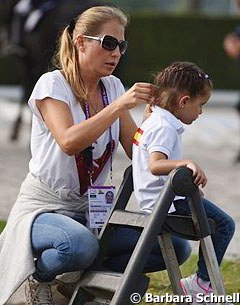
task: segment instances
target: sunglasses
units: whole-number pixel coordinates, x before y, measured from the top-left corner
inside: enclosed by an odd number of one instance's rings
[[[113,51],[114,50],[119,46],[119,48],[121,55],[124,55],[127,49],[128,43],[127,41],[122,40],[118,41],[115,37],[108,35],[104,35],[103,37],[99,37],[93,36],[83,35],[83,37],[95,40],[100,41],[101,47],[109,51]]]

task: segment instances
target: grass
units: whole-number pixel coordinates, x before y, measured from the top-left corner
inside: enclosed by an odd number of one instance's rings
[[[224,281],[226,292],[227,295],[231,295],[234,293],[240,293],[240,279],[239,275],[240,271],[240,259],[234,261],[226,260],[222,261],[221,270]],[[146,275],[150,277],[150,283],[149,288],[147,292],[151,293],[158,296],[162,295],[166,295],[166,293],[173,294],[167,273],[168,272],[164,271],[154,273]],[[196,269],[197,263],[197,255],[192,255],[182,267],[181,265],[181,272],[183,277],[187,276],[194,273]],[[146,303],[143,301],[139,304],[143,305],[150,304],[155,304],[153,303]],[[239,302],[234,304],[240,304]]]
[[[6,222],[1,220],[0,221],[0,233],[2,231],[5,226]]]
[[[224,260],[221,266],[221,271],[223,276],[226,292],[228,295],[232,295],[234,293],[240,293],[240,259],[238,260],[234,260],[232,261],[228,260]],[[146,275],[150,277],[150,283],[149,288],[147,292],[151,293],[158,296],[167,294],[165,293],[173,294],[171,288],[168,276],[166,271],[162,271],[154,273],[148,274]],[[197,255],[192,255],[182,267],[181,265],[181,272],[183,277],[187,276],[194,273],[196,269],[197,263]],[[0,220],[0,233],[5,226],[5,222]],[[143,301],[139,304],[141,305],[154,304],[152,303],[146,303]],[[234,304],[240,304],[239,302]]]

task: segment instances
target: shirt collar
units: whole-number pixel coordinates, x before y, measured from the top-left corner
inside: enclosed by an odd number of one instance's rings
[[[176,129],[179,134],[182,134],[184,131],[184,127],[182,122],[178,119],[170,112],[167,110],[155,105],[156,106],[152,106],[152,111],[158,115],[162,115],[160,116],[162,117],[172,125],[173,125],[175,129]]]

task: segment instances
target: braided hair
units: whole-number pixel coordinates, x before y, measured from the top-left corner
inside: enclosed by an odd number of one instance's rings
[[[158,88],[157,92],[152,101],[151,105],[157,105],[172,112],[177,102],[177,97],[181,94],[186,94],[193,98],[206,95],[212,88],[212,82],[207,74],[202,71],[196,64],[189,62],[182,62],[178,61],[180,62],[175,62],[161,71],[153,75],[154,79],[154,83]]]

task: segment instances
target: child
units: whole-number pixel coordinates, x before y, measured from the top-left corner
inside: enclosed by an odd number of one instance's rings
[[[173,169],[184,165],[193,171],[194,183],[198,186],[204,187],[207,182],[207,177],[199,165],[193,161],[182,159],[182,150],[181,135],[184,130],[183,123],[189,125],[198,118],[199,114],[202,114],[202,108],[207,102],[210,96],[212,88],[212,83],[208,75],[193,63],[183,62],[175,62],[160,72],[155,75],[154,83],[159,89],[157,96],[155,96],[151,105],[152,112],[135,134],[133,148],[133,174],[135,195],[142,211],[150,214],[169,174]],[[212,235],[212,239],[219,265],[220,264],[231,239],[234,233],[235,227],[233,219],[207,199],[202,198],[203,203],[206,211],[207,217],[214,219],[216,224],[216,232]],[[187,295],[192,295],[193,299],[193,305],[197,304],[196,299],[197,293],[211,294],[212,289],[205,263],[201,251],[199,251],[198,269],[196,274],[181,280],[181,284],[184,291]],[[190,210],[188,206],[187,198],[176,196],[170,210],[180,215],[186,215],[190,214]]]

